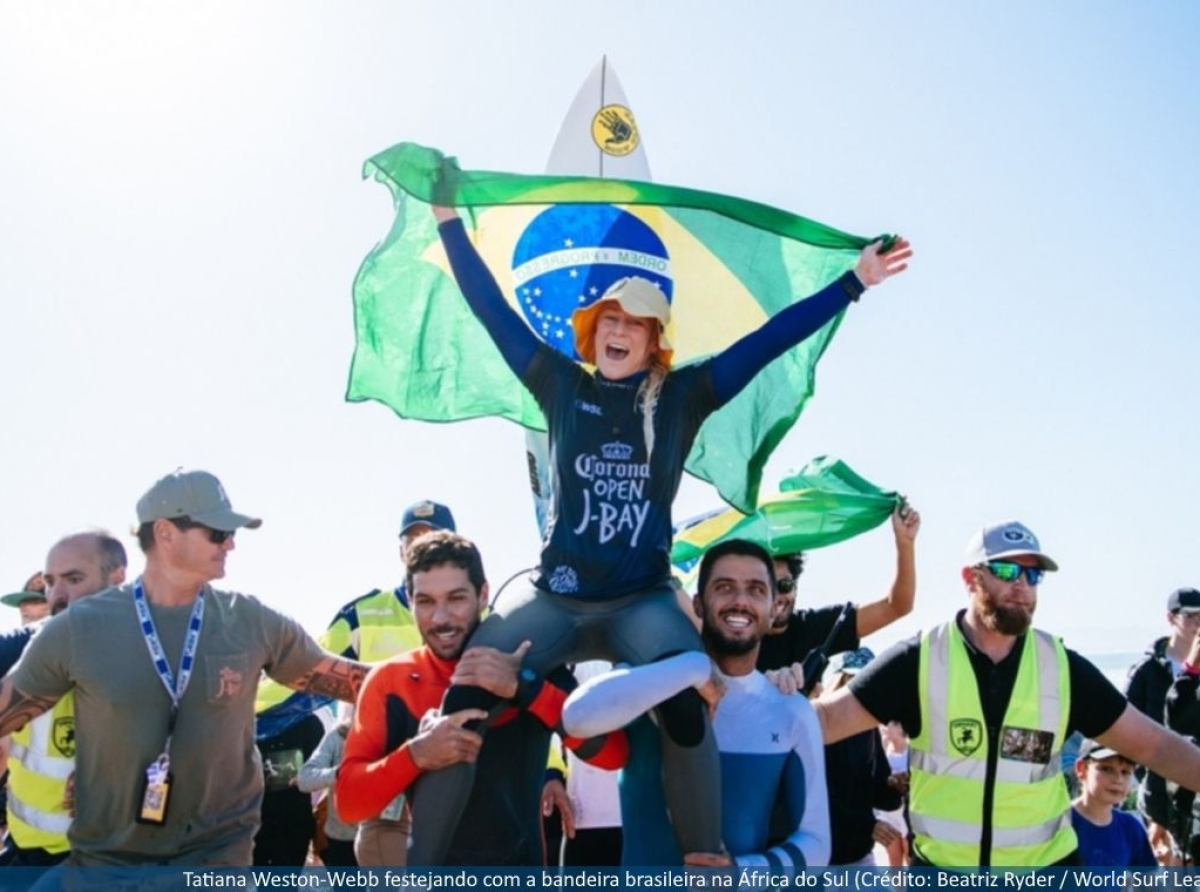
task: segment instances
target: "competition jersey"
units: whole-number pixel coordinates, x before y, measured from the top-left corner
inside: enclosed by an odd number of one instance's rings
[[[532,393],[546,417],[549,438],[552,505],[547,517],[541,564],[533,580],[539,589],[581,599],[608,600],[668,584],[670,576],[671,508],[691,446],[705,418],[736,395],[767,364],[823,327],[863,292],[863,285],[849,272],[817,293],[776,313],[762,326],[711,358],[669,371],[662,384],[653,417],[654,449],[648,451],[638,393],[645,372],[615,382],[586,369],[542,341],[511,306],[469,240],[461,220],[440,223],[439,230],[455,276],[472,311],[484,325],[510,368]]]
[[[668,584],[670,574],[671,506],[681,481],[684,460],[704,419],[717,407],[706,364],[686,367],[665,377],[655,413],[655,447],[648,457],[637,393],[645,374],[611,382],[597,372],[593,375],[551,348],[542,346],[524,379],[545,413],[552,436],[551,469],[555,508],[548,516],[541,561],[533,582],[542,590],[601,601]]]

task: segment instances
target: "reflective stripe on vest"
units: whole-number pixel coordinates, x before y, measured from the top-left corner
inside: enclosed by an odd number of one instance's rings
[[[924,633],[920,647],[919,689],[921,705],[921,733],[910,742],[910,818],[915,848],[922,858],[937,866],[980,866],[989,752],[988,737],[975,674],[957,621]],[[1066,652],[1056,637],[1034,630],[1025,635],[1017,675],[1000,734],[1001,755],[996,758],[991,820],[991,866],[1047,866],[1064,858],[1078,846],[1070,822],[1070,803],[1060,765],[1060,751],[1065,738],[1070,706],[1069,674]]]
[[[52,853],[66,852],[69,847],[66,835],[72,820],[64,806],[67,782],[75,768],[73,693],[61,698],[51,711],[38,717],[13,734],[9,758],[9,784],[8,809],[9,830],[18,846],[24,849],[40,848]]]

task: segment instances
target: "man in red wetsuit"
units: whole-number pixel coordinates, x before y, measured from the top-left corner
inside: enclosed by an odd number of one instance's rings
[[[406,555],[407,591],[423,646],[374,667],[363,684],[336,785],[336,798],[342,819],[352,822],[375,815],[400,792],[407,792],[420,815],[421,779],[425,772],[479,759],[495,763],[497,770],[481,771],[446,861],[454,865],[541,865],[544,861],[539,798],[551,732],[557,730],[575,753],[598,767],[619,768],[628,750],[623,734],[585,740],[569,738],[560,728],[561,708],[575,681],[563,668],[544,677],[520,666],[528,641],[509,654],[490,648],[475,648],[464,657],[463,650],[488,602],[488,587],[478,549],[462,536],[440,529],[416,539]],[[483,710],[469,709],[445,716],[438,713],[444,694],[451,684],[468,684],[492,692],[503,701],[490,717]],[[477,719],[488,719],[489,748],[481,752],[482,735],[462,726]],[[423,833],[419,820],[414,821],[413,836]]]

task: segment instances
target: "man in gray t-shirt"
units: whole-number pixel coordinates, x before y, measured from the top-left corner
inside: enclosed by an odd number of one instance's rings
[[[263,788],[262,767],[254,743],[256,687],[262,671],[285,685],[352,701],[366,667],[323,651],[296,622],[246,595],[215,590],[207,583],[224,576],[224,563],[238,528],[260,526],[260,520],[233,512],[217,478],[202,471],[178,471],[157,482],[138,503],[139,543],[146,554],[145,574],[134,583],[94,595],[45,625],[0,687],[0,735],[20,726],[70,692],[75,696],[76,750],[75,818],[70,831],[71,863],[86,865],[249,865]]]

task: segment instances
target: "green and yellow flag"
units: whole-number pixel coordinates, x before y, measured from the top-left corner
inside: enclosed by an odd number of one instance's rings
[[[784,555],[837,544],[883,524],[902,501],[897,492],[884,490],[859,475],[838,458],[822,456],[812,460],[799,471],[781,482],[780,492],[763,497],[757,509],[749,514],[728,508],[717,509],[677,524],[674,532],[671,559],[678,570],[686,574],[710,546],[729,539],[745,539],[760,545],[773,555]]]
[[[368,160],[363,173],[389,186],[397,209],[393,228],[365,259],[355,280],[356,344],[347,394],[348,401],[379,400],[405,418],[444,422],[495,414],[540,431],[546,423],[532,397],[504,363],[486,331],[475,319],[452,278],[428,204],[444,204],[465,211],[475,244],[511,302],[541,339],[575,358],[570,313],[596,299],[615,279],[635,273],[659,283],[672,305],[671,339],[676,366],[697,361],[726,347],[789,304],[815,292],[853,266],[860,250],[870,241],[761,204],[685,188],[624,180],[464,171],[436,150],[402,143]],[[704,424],[687,461],[687,471],[713,484],[728,503],[748,511],[755,507],[762,468],[814,392],[815,366],[841,322],[841,317],[769,365],[750,386]]]

